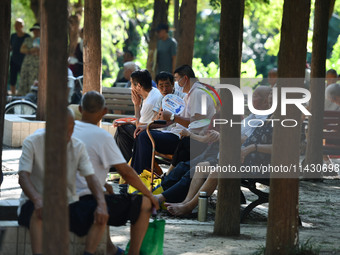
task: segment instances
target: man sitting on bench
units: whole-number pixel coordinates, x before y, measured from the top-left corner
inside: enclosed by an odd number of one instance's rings
[[[135,123],[119,123],[115,121],[114,126],[118,128],[115,135],[115,139],[126,161],[129,161],[131,157],[134,140],[134,134],[135,130],[139,125],[146,124],[152,122],[155,117],[160,109],[161,105],[162,95],[158,89],[152,87],[152,79],[150,73],[146,70],[136,70],[131,75],[131,96],[134,106],[136,121]]]
[[[104,232],[108,217],[107,209],[102,189],[96,176],[83,143],[77,139],[71,137],[74,126],[74,119],[72,111],[68,109],[67,150],[67,181],[70,222],[70,230],[79,236],[83,236],[87,234],[87,240],[84,255],[94,254]],[[43,207],[44,174],[45,132],[37,132],[25,139],[23,143],[22,152],[19,163],[19,183],[23,191],[20,200],[18,221],[20,225],[27,227],[30,231],[32,250],[34,255],[42,254],[42,229],[43,217],[42,213]],[[76,174],[77,170],[85,178],[88,186],[96,200],[92,201],[76,201]]]

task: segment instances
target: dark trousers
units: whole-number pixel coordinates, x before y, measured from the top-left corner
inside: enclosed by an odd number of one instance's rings
[[[207,147],[206,143],[199,142],[193,139],[190,139],[190,137],[185,137],[181,139],[180,140],[172,158],[172,165],[176,167],[179,162],[185,162],[195,158],[201,154]]]
[[[131,165],[136,171],[139,175],[144,169],[151,169],[152,151],[152,145],[147,133],[144,131],[139,134],[139,135],[135,141],[133,149]],[[177,147],[179,140],[180,140],[178,136],[172,133],[164,133],[160,131],[156,130],[152,130],[151,133],[156,145],[156,151],[163,154],[173,154]]]
[[[162,194],[166,199],[167,202],[176,203],[182,202],[185,198],[189,190],[190,185],[191,181],[190,172],[190,161],[186,161],[188,162],[181,162],[166,176],[164,178],[162,182],[162,186],[164,191]],[[195,171],[195,168],[193,167],[193,171]]]
[[[134,137],[133,137],[136,126],[132,124],[128,124],[126,125],[118,126],[114,137],[116,142],[124,157],[127,162],[131,159],[133,146],[134,144]]]
[[[167,202],[177,203],[182,202],[185,198],[189,190],[192,178],[195,172],[195,168],[198,163],[205,161],[209,161],[211,165],[217,164],[217,156],[219,149],[219,143],[217,142],[212,144],[207,145],[206,150],[199,155],[195,158],[189,161],[185,162],[180,162],[162,181],[162,186],[164,191],[162,194],[166,199]]]

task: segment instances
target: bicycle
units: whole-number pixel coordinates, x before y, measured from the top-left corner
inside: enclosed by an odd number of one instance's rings
[[[32,86],[31,92],[24,96],[7,96],[7,103],[5,107],[5,114],[28,115],[36,115],[37,107],[37,100],[38,86]],[[71,81],[76,82],[71,86],[70,90],[70,104],[79,104],[82,94],[83,85],[82,82],[83,76],[74,77],[72,76],[68,76],[68,81],[73,80]]]

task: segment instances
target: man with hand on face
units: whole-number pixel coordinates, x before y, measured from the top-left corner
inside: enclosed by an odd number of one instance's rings
[[[114,126],[118,128],[115,135],[115,139],[126,161],[130,160],[132,154],[132,150],[134,142],[134,133],[137,126],[151,123],[157,115],[161,107],[162,94],[160,93],[158,89],[152,87],[152,79],[150,73],[146,70],[137,70],[132,73],[130,78],[131,84],[131,95],[132,101],[134,105],[135,116],[137,120],[135,123],[130,122],[124,123],[120,123],[114,122]]]

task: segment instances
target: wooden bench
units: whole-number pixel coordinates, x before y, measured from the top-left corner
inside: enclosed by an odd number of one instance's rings
[[[324,113],[323,126],[323,137],[324,141],[323,146],[323,154],[326,155],[340,155],[340,112],[338,111],[325,111]]]
[[[108,114],[105,115],[103,119],[113,120],[115,119],[129,117],[134,117],[134,106],[131,99],[131,88],[107,87],[103,87],[102,93],[106,101],[106,106],[108,109]]]

